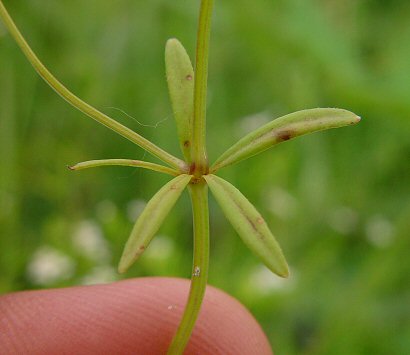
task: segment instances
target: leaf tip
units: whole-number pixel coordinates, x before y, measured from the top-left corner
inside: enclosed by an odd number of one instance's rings
[[[127,245],[126,245],[122,256],[121,257],[119,264],[117,269],[119,274],[124,274],[131,266],[141,255],[145,250],[147,246],[143,245],[139,246],[136,252],[132,253],[129,248],[131,248]]]
[[[172,45],[175,41],[177,39],[173,38],[169,38],[166,42],[166,47],[168,47]]]
[[[118,265],[117,270],[119,274],[124,274],[128,269],[130,265],[129,260],[124,257],[124,253],[121,257],[120,261]]]
[[[290,274],[289,267],[283,255],[281,254],[278,261],[274,264],[265,262],[265,264],[273,273],[282,278],[289,278]]]
[[[120,265],[119,265],[117,269],[117,272],[120,274],[124,274],[127,270],[127,269],[123,267]]]
[[[177,47],[182,47],[182,45],[180,41],[176,38],[169,38],[166,43],[166,49],[168,50]]]
[[[361,121],[361,117],[358,115],[350,111],[342,109],[339,110],[342,110],[343,114],[351,125],[353,125],[358,123]]]
[[[287,264],[286,264],[283,270],[282,269],[280,273],[278,273],[278,277],[279,276],[283,278],[289,278],[290,274],[289,268]]]
[[[74,166],[66,165],[67,169],[69,169],[71,171],[75,171],[76,170],[75,166],[76,168],[75,164]]]
[[[128,271],[133,262],[133,260],[130,260],[129,257],[123,254],[118,265],[117,270],[119,274],[123,274]]]

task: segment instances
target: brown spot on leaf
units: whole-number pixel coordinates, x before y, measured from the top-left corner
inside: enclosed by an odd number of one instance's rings
[[[263,224],[264,223],[264,219],[262,217],[258,217],[260,218],[257,218],[256,222],[259,224]]]
[[[282,130],[284,131],[279,131],[276,135],[279,142],[287,141],[293,137],[293,132],[289,130]]]
[[[135,253],[135,257],[136,257],[140,256],[145,250],[146,248],[143,244],[142,247],[141,245]]]
[[[75,170],[73,166],[71,166],[67,165],[67,168],[72,171],[74,171]]]
[[[195,162],[194,162],[190,165],[189,174],[192,175],[194,173],[196,166]]]
[[[184,141],[183,146],[184,144],[184,147],[188,148],[190,145],[191,144],[189,140],[185,140],[187,141]]]
[[[199,184],[201,182],[202,178],[194,177],[194,175],[191,179],[190,184]]]
[[[192,75],[188,74],[186,77],[186,80],[191,81],[193,79]]]

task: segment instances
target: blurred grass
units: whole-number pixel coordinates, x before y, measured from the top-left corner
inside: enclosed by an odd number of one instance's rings
[[[339,1],[308,0],[238,1],[216,3],[210,63],[208,131],[209,154],[212,161],[251,127],[294,110],[313,107],[340,107],[352,110],[364,118],[358,126],[325,132],[295,140],[223,171],[221,175],[239,187],[262,212],[283,247],[291,267],[291,280],[282,281],[267,273],[241,243],[211,198],[212,240],[210,282],[240,299],[262,324],[277,354],[410,354],[410,259],[408,255],[410,244],[410,165],[410,60],[410,4],[406,1]],[[138,209],[168,178],[148,172],[122,168],[106,168],[74,173],[64,167],[82,160],[119,157],[151,159],[141,150],[69,107],[39,79],[4,29],[0,28],[0,293],[42,287],[56,287],[119,279],[114,270]],[[31,0],[4,2],[30,43],[53,73],[82,98],[178,155],[175,127],[167,95],[163,59],[164,43],[170,37],[179,37],[193,58],[198,4],[189,0],[138,2],[122,0],[114,2],[100,0],[48,2]],[[191,219],[188,196],[184,196],[161,230],[159,238],[125,277],[160,275],[189,277],[192,252]],[[165,119],[157,128],[144,127],[112,107],[121,109],[144,124],[154,124]]]

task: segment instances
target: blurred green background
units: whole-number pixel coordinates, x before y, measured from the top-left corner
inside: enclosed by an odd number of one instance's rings
[[[210,58],[208,132],[209,153],[211,161],[248,131],[276,117],[302,108],[339,107],[351,110],[364,118],[359,125],[299,138],[223,171],[221,175],[239,187],[263,214],[283,248],[292,270],[289,281],[271,275],[243,245],[211,197],[211,254],[209,282],[235,296],[250,309],[267,333],[276,354],[410,354],[410,39],[410,2],[403,0],[254,0],[216,1]],[[71,172],[65,166],[88,159],[125,158],[157,160],[69,106],[41,81],[8,34],[0,24],[0,292],[106,282],[121,279],[114,271],[133,223],[144,204],[168,178],[152,172],[120,167]],[[198,0],[113,1],[99,0],[78,1],[9,0],[4,2],[35,51],[56,76],[82,98],[180,157],[164,73],[164,46],[167,38],[178,37],[194,57]],[[184,194],[145,254],[125,277],[160,275],[190,277],[192,250],[191,214],[188,196]]]

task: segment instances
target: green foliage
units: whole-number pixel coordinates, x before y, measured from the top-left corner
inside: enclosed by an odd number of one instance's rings
[[[294,138],[303,135],[327,129],[336,128],[358,123],[360,119],[358,116],[346,110],[330,108],[319,108],[304,110],[292,113],[276,119],[251,132],[241,139],[218,158],[211,168],[211,171],[215,171],[221,168],[238,162],[261,152],[277,144]]]
[[[279,239],[291,265],[292,277],[281,284],[264,272],[218,213],[211,215],[213,240],[211,254],[210,283],[228,291],[249,306],[269,336],[275,350],[288,354],[368,353],[403,354],[410,348],[408,323],[409,225],[408,143],[410,106],[408,100],[410,12],[407,1],[379,2],[255,1],[251,5],[243,1],[217,3],[210,67],[209,125],[208,150],[211,161],[257,124],[304,107],[343,106],[366,118],[359,126],[297,140],[222,172],[255,203]],[[73,175],[64,167],[79,160],[121,156],[145,160],[144,152],[88,121],[55,98],[32,71],[0,24],[0,250],[0,290],[4,292],[33,288],[71,285],[118,277],[113,271],[137,211],[168,178],[151,173],[110,168]],[[7,4],[38,54],[79,96],[177,155],[173,123],[170,110],[164,81],[163,46],[169,36],[178,36],[192,55],[197,8],[195,3],[160,1],[154,3],[126,2],[113,3],[91,0],[76,8],[72,3],[54,2],[40,9],[36,2],[11,2]],[[176,207],[130,275],[188,275],[192,245],[190,212],[186,207],[186,195]],[[33,277],[34,258],[45,245],[62,253],[74,266],[66,278],[40,279]],[[102,238],[108,246],[108,256],[90,257],[74,241],[85,220],[100,227]],[[129,113],[137,122],[111,106]],[[95,235],[88,231],[85,240]]]
[[[271,271],[282,277],[288,277],[289,273],[288,266],[279,245],[272,234],[263,218],[251,203],[243,196],[241,192],[228,182],[214,175],[210,174],[204,177],[225,215],[244,242],[263,262]]]
[[[169,91],[173,108],[174,117],[176,122],[180,146],[185,159],[189,164],[191,161],[192,133],[192,128],[194,109],[194,100],[193,96],[194,90],[194,71],[189,57],[185,49],[179,41],[175,39],[171,39],[167,41],[165,55],[166,72]]]
[[[182,192],[191,180],[191,176],[183,174],[176,177],[161,188],[147,204],[138,219],[127,242],[122,256],[119,265],[118,269],[120,273],[124,273],[138,258],[145,250],[169,213],[172,208],[176,203]]]

